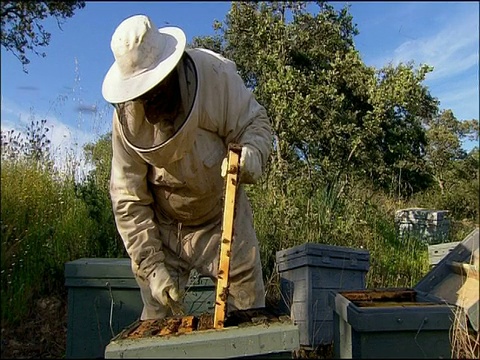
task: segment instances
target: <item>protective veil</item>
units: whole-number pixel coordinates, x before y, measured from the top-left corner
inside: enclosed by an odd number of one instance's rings
[[[132,269],[140,286],[144,307],[141,320],[166,317],[169,309],[153,297],[149,282],[152,272],[168,271],[182,294],[191,270],[195,269],[201,274],[216,279],[219,261],[224,189],[224,180],[221,174],[222,161],[226,157],[228,143],[240,143],[249,149],[241,153],[246,176],[240,179],[245,183],[254,183],[265,167],[272,146],[271,129],[265,109],[255,99],[238,74],[234,63],[211,51],[200,49],[188,49],[177,67],[181,86],[182,108],[169,137],[161,131],[162,124],[149,124],[135,112],[114,111],[112,138],[113,153],[110,191],[117,226],[132,262]],[[254,231],[251,207],[244,191],[240,186],[237,202],[230,268],[228,310],[262,307],[266,304],[258,242]],[[165,263],[160,270],[157,263]]]

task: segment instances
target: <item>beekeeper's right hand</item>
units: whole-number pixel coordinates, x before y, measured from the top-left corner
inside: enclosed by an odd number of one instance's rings
[[[166,307],[168,304],[168,295],[173,301],[178,302],[180,297],[179,292],[164,263],[160,261],[156,266],[147,278],[149,285],[153,298]]]

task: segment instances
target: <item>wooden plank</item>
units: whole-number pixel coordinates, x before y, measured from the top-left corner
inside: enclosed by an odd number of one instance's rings
[[[242,146],[235,144],[230,144],[228,150],[228,167],[226,177],[226,184],[224,205],[222,231],[222,240],[220,250],[220,258],[217,279],[215,310],[214,311],[214,329],[223,328],[225,320],[227,299],[228,298],[229,274],[231,251],[231,245],[233,238],[233,233],[235,208],[237,189],[239,185],[239,166]]]

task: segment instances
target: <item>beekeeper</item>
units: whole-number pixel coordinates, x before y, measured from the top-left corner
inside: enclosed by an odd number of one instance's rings
[[[181,301],[190,272],[194,268],[198,273],[216,280],[219,261],[227,148],[229,143],[237,143],[243,146],[240,159],[240,183],[253,183],[263,174],[272,146],[271,129],[265,108],[258,103],[237,73],[235,64],[220,55],[206,49],[186,49],[186,38],[184,32],[176,27],[157,28],[149,16],[135,15],[124,20],[116,29],[111,40],[111,47],[115,60],[104,78],[102,89],[103,98],[114,106],[112,137],[113,156],[111,173],[110,192],[117,227],[132,263],[132,269],[140,288],[144,306],[140,319],[158,319],[170,315],[170,301]],[[265,294],[258,243],[253,225],[252,210],[244,189],[240,185],[237,201],[230,267],[228,311],[265,307]]]

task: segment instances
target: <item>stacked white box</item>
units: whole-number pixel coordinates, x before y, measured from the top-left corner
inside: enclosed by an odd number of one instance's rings
[[[410,208],[406,209],[397,210],[395,214],[395,223],[397,232],[397,236],[401,241],[405,241],[411,238],[415,238],[429,245],[437,244],[441,243],[448,242],[450,223],[447,210],[435,210],[420,208]]]

